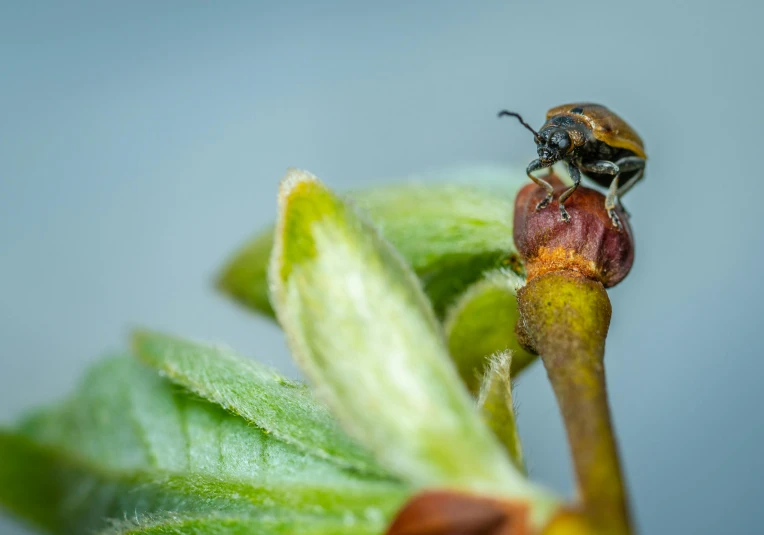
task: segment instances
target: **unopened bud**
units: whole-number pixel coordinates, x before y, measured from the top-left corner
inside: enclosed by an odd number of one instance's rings
[[[414,496],[404,505],[388,529],[386,535],[527,535],[531,532],[528,504],[521,501],[510,501],[480,496],[452,490],[435,490],[424,492]]]
[[[600,192],[581,186],[564,203],[570,218],[568,222],[561,220],[558,198],[569,186],[562,183],[558,177],[553,175],[544,178],[554,187],[554,201],[537,212],[536,207],[546,196],[546,190],[531,182],[518,193],[515,203],[514,226],[514,239],[518,250],[526,261],[527,280],[552,271],[574,271],[587,278],[601,282],[606,287],[612,287],[625,278],[631,268],[634,258],[634,246],[632,233],[626,212],[619,207],[615,209],[622,225],[621,229],[614,226],[605,208],[605,196]]]

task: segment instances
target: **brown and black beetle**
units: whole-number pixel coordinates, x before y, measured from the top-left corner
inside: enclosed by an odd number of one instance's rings
[[[519,114],[504,110],[498,116],[512,116],[533,133],[537,146],[538,159],[531,162],[527,169],[528,176],[547,191],[547,196],[537,206],[537,210],[544,209],[553,199],[553,188],[548,182],[531,174],[535,171],[550,167],[558,161],[566,161],[574,185],[560,195],[559,206],[562,219],[568,222],[570,218],[563,204],[579,186],[582,172],[596,183],[609,188],[604,206],[614,225],[620,229],[621,224],[615,212],[616,204],[622,196],[642,178],[647,158],[641,138],[623,119],[602,105],[590,103],[574,103],[554,107],[547,112],[546,122],[537,133]]]

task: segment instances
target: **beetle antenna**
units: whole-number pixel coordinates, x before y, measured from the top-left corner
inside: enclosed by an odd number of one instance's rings
[[[526,128],[533,133],[534,137],[539,142],[541,139],[540,135],[528,124],[524,121],[520,114],[511,111],[503,110],[498,113],[498,117],[509,116],[517,118],[520,123]]]

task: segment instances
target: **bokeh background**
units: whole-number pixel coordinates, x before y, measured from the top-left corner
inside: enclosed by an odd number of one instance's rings
[[[86,366],[106,352],[122,349],[131,326],[143,325],[200,338],[222,341],[294,375],[279,329],[218,297],[211,284],[217,268],[239,244],[274,218],[276,185],[288,165],[309,169],[338,190],[365,186],[423,171],[487,162],[525,165],[535,154],[531,137],[515,122],[496,120],[496,111],[508,106],[539,126],[548,106],[582,99],[605,103],[627,118],[645,138],[650,158],[646,179],[625,199],[637,237],[637,261],[631,276],[612,292],[614,315],[607,360],[614,415],[639,527],[646,534],[760,533],[764,522],[762,379],[762,245],[762,71],[764,3],[757,0],[679,2],[564,1],[471,2],[0,2],[0,423],[9,424],[25,409],[56,399],[71,389]],[[562,427],[542,368],[537,366],[519,380],[520,422],[533,477],[569,494],[573,487]],[[28,533],[22,526],[2,517],[0,533]]]

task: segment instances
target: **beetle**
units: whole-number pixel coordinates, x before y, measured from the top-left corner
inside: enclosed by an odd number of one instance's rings
[[[580,184],[582,172],[597,184],[608,188],[605,207],[614,226],[621,229],[621,224],[615,209],[621,197],[643,178],[647,158],[642,140],[628,123],[604,106],[592,103],[574,103],[554,107],[547,112],[546,121],[537,133],[518,113],[502,110],[498,117],[509,116],[517,118],[522,125],[533,133],[537,148],[538,159],[531,162],[526,171],[529,178],[547,191],[547,196],[537,205],[536,210],[544,209],[553,200],[553,187],[546,181],[533,175],[535,171],[550,167],[558,161],[565,161],[574,184],[559,196],[559,207],[562,220],[568,222],[570,218],[563,204],[573,194]]]

